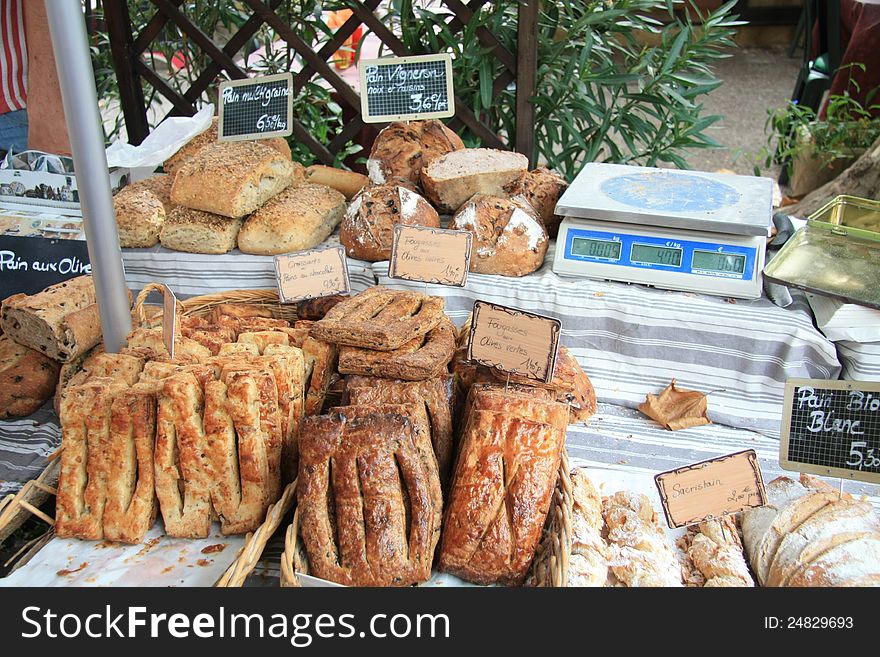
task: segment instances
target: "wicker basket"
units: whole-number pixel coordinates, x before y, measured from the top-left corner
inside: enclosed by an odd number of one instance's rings
[[[563,450],[557,482],[541,541],[536,551],[532,571],[527,579],[527,584],[542,587],[558,587],[565,586],[567,581],[569,558],[571,550],[571,516],[573,501],[569,462],[567,451]],[[307,556],[298,534],[298,522],[299,514],[297,510],[285,536],[285,548],[281,561],[280,574],[280,583],[282,587],[300,587],[296,574],[309,575]]]
[[[35,515],[50,526],[54,526],[54,519],[41,511],[38,507],[45,503],[49,496],[57,494],[56,487],[60,469],[60,449],[50,456],[48,464],[37,478],[29,481],[15,494],[7,495],[0,503],[0,544],[23,524],[29,515]]]

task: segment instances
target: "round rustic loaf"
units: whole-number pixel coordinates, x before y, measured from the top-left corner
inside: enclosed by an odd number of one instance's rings
[[[423,167],[436,157],[455,150],[463,149],[464,145],[460,138],[439,120],[408,122],[394,122],[381,131],[374,141],[367,164],[368,173],[371,181],[378,184],[389,182],[394,176],[404,178],[418,185]]]
[[[38,352],[18,344],[6,335],[1,335],[0,340],[0,418],[23,417],[29,415],[38,409],[54,394],[61,364]]]
[[[341,225],[340,239],[349,257],[373,262],[390,259],[394,224],[416,225],[440,228],[440,220],[437,211],[420,195],[401,186],[393,184],[368,186],[352,202]]]
[[[454,216],[450,228],[469,231],[474,234],[470,272],[511,276],[522,276],[541,268],[548,246],[548,234],[532,207],[522,198],[508,199],[495,196],[477,194],[465,203]]]
[[[139,188],[131,190],[123,190],[114,197],[113,201],[120,245],[124,248],[146,248],[154,246],[159,243],[159,235],[163,227],[166,217],[165,206],[157,195],[147,189]]]
[[[523,172],[516,179],[504,186],[504,191],[512,196],[523,196],[533,207],[543,222],[550,237],[556,237],[562,217],[554,213],[557,202],[569,185],[561,176],[546,168],[540,167],[531,171]]]

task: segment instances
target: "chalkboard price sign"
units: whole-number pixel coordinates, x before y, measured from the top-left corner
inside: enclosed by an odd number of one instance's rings
[[[79,276],[91,273],[87,245],[84,240],[63,239],[48,239],[40,237],[21,237],[0,235],[0,300],[17,293],[34,294],[51,285]]]
[[[837,381],[816,379],[791,379],[786,382],[780,453],[780,464],[785,469],[876,483],[880,483],[880,382]]]
[[[219,90],[219,123],[218,136],[220,140],[246,140],[288,136],[292,134],[293,80],[291,72],[268,76],[221,82]]]
[[[365,123],[377,123],[393,121],[446,118],[454,115],[454,96],[452,78],[451,56],[447,54],[439,54],[398,58],[388,58],[359,61],[362,118]]]

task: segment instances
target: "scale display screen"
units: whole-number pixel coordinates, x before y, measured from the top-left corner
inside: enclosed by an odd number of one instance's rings
[[[575,255],[592,257],[613,260],[620,260],[622,246],[620,241],[590,239],[575,237],[572,241],[572,253]]]
[[[746,265],[746,256],[726,253],[720,253],[716,251],[694,250],[692,258],[692,269],[723,273],[738,274],[743,275]]]
[[[682,248],[653,245],[638,243],[633,243],[630,258],[632,262],[637,263],[664,265],[674,267],[678,267],[681,265],[683,252]]]

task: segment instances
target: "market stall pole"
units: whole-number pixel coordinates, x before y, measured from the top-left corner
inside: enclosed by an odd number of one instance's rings
[[[82,6],[76,2],[48,2],[46,6],[51,37],[56,54],[56,62],[76,175],[89,254],[100,313],[105,347],[108,352],[117,352],[124,344],[125,337],[131,329],[131,318],[115,219],[99,112]]]

